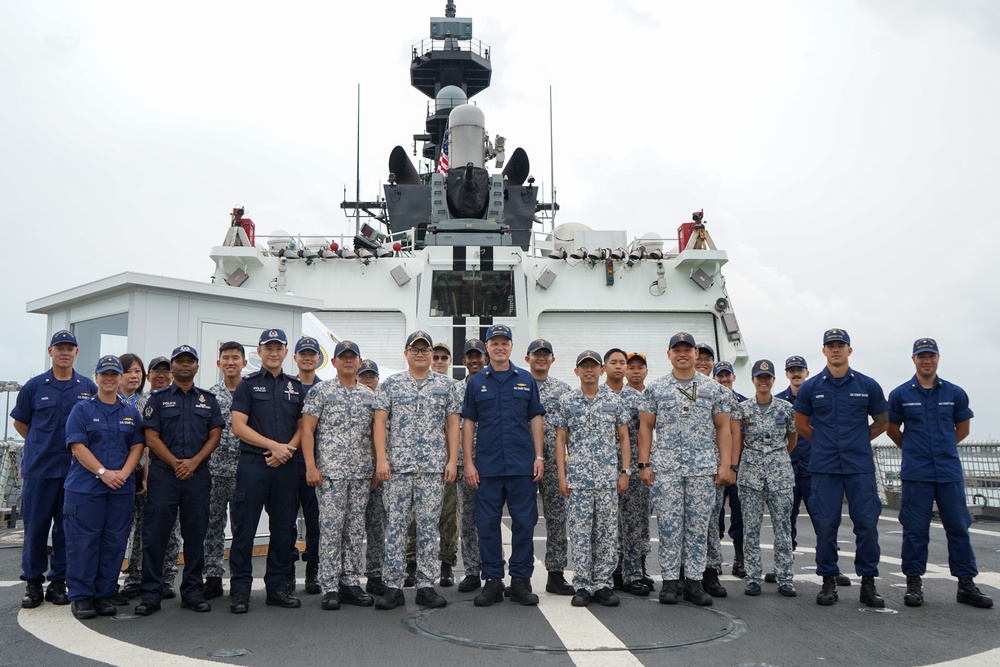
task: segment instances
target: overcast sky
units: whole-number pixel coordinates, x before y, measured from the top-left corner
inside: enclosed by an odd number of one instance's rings
[[[806,355],[814,372],[822,368],[821,333],[834,325],[849,330],[854,342],[853,368],[877,378],[886,392],[913,375],[910,348],[915,337],[935,336],[942,347],[941,375],[967,388],[975,413],[972,438],[1000,438],[997,346],[1000,281],[996,276],[1000,215],[1000,2],[970,0],[615,2],[469,2],[458,2],[458,14],[474,19],[474,35],[492,47],[493,87],[473,99],[485,110],[488,130],[527,150],[537,182],[550,191],[549,86],[553,88],[555,171],[560,220],[668,235],[702,207],[715,241],[730,254],[724,274],[752,359]],[[45,317],[25,314],[25,302],[127,270],[207,281],[213,272],[208,250],[223,240],[232,206],[243,204],[261,234],[280,228],[304,234],[335,234],[349,231],[338,203],[355,191],[356,86],[361,83],[361,198],[375,198],[392,148],[422,131],[427,98],[408,86],[410,47],[428,35],[428,17],[443,15],[445,1],[387,0],[380,2],[80,2],[41,0],[0,3],[0,133],[0,217],[6,243],[1,378],[22,381],[45,369]],[[740,377],[736,387],[749,394],[749,377]]]

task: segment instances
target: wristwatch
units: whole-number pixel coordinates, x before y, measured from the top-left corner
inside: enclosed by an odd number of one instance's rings
[[[639,469],[650,468],[651,464],[647,462],[638,462],[637,464],[637,468]]]
[[[101,476],[107,472],[105,468],[102,467],[98,469],[96,476],[98,478],[103,477]]]
[[[630,477],[632,473],[630,469],[623,469],[619,472],[623,475]]]
[[[738,472],[739,468],[738,464],[731,464],[730,467],[731,470],[735,472]]]
[[[537,461],[544,461],[544,457],[542,456],[536,456],[535,459]]]

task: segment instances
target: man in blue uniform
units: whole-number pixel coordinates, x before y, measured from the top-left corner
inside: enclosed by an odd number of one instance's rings
[[[935,339],[921,338],[913,344],[912,358],[916,370],[915,377],[890,392],[888,436],[902,451],[901,477],[902,493],[899,520],[903,527],[902,569],[908,580],[904,601],[907,606],[921,606],[923,602],[921,577],[926,569],[932,506],[935,501],[947,536],[950,571],[958,580],[957,602],[981,608],[992,608],[992,598],[981,593],[972,579],[979,573],[968,530],[972,520],[965,501],[965,483],[957,446],[969,433],[972,413],[966,391],[938,376],[939,350]]]
[[[796,429],[799,436],[812,442],[812,450],[809,467],[813,477],[809,508],[817,533],[816,563],[818,575],[823,576],[823,586],[817,597],[817,604],[827,606],[837,602],[837,538],[845,492],[856,539],[855,569],[862,580],[860,601],[870,607],[884,607],[884,600],[878,593],[875,586],[880,556],[877,531],[881,505],[877,487],[871,441],[886,431],[888,416],[884,393],[876,381],[850,368],[849,360],[852,350],[848,333],[842,329],[830,329],[824,333],[822,350],[828,365],[822,372],[803,383],[794,404]]]
[[[248,613],[252,580],[252,548],[261,510],[267,507],[270,537],[265,578],[266,604],[287,608],[298,608],[302,603],[290,595],[287,589],[287,575],[290,565],[290,546],[297,505],[298,470],[291,461],[300,439],[299,426],[305,393],[300,380],[283,372],[282,365],[288,353],[287,338],[281,329],[270,329],[262,332],[257,350],[262,364],[261,370],[246,377],[235,390],[231,411],[232,432],[240,439],[241,457],[238,465],[235,499],[232,509],[233,540],[230,552],[231,592],[231,613]]]
[[[136,615],[147,616],[159,610],[163,585],[163,566],[172,530],[179,512],[185,565],[181,589],[181,607],[197,612],[209,612],[212,606],[204,599],[204,542],[208,526],[211,485],[209,458],[218,445],[225,422],[214,394],[193,385],[199,368],[197,351],[189,345],[180,345],[171,354],[172,385],[152,393],[143,411],[143,426],[146,442],[150,450],[150,462],[143,534],[143,568],[140,588],[141,602],[135,608]]]
[[[71,410],[78,401],[88,400],[98,392],[93,380],[74,372],[73,365],[78,353],[78,344],[72,332],[62,330],[52,336],[47,351],[53,362],[50,370],[29,380],[19,393],[12,415],[15,429],[25,441],[21,471],[23,481],[22,502],[24,533],[21,579],[26,582],[26,591],[21,603],[22,608],[36,608],[45,599],[57,605],[69,604],[65,583],[66,555],[63,525],[64,483],[70,467],[71,455],[66,445],[65,426]],[[51,562],[46,551],[50,526],[52,534]],[[49,586],[43,593],[47,565]]]
[[[294,592],[296,585],[295,563],[300,559],[306,563],[305,582],[304,592],[311,595],[319,594],[321,590],[318,580],[319,560],[319,507],[316,490],[306,483],[306,467],[301,449],[297,449],[293,458],[293,465],[297,466],[298,476],[297,503],[296,515],[301,507],[305,528],[305,549],[301,554],[297,546],[298,530],[297,521],[293,523],[288,578],[288,592]],[[298,369],[298,378],[303,386],[303,401],[311,388],[320,381],[316,371],[322,359],[319,341],[315,337],[303,336],[296,342],[293,359]]]
[[[505,501],[512,521],[512,546],[509,567],[511,578],[510,599],[524,605],[536,605],[539,597],[531,591],[530,579],[534,568],[533,534],[537,522],[536,483],[543,478],[543,416],[545,412],[539,397],[538,387],[530,373],[511,364],[512,334],[507,325],[493,325],[487,330],[486,345],[490,364],[468,382],[462,415],[465,420],[462,431],[465,480],[475,490],[475,520],[479,537],[482,575],[487,580],[483,590],[474,600],[475,606],[487,606],[503,601],[504,562],[501,535],[501,514]],[[476,433],[476,447],[473,455],[473,433]]]

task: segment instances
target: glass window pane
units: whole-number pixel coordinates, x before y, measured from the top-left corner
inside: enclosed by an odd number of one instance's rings
[[[516,314],[512,271],[434,271],[432,281],[430,315],[437,317],[512,317]]]

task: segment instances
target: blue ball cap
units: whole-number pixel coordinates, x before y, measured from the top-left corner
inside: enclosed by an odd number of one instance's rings
[[[54,346],[61,343],[67,343],[75,346],[79,346],[77,340],[74,334],[67,330],[61,330],[54,333],[50,342],[50,346]]]
[[[794,368],[802,368],[808,370],[808,366],[806,361],[803,356],[794,355],[787,358],[785,364],[785,371]]]
[[[939,354],[938,344],[934,339],[928,338],[922,338],[915,341],[913,345],[913,356],[922,353],[928,353]]]
[[[195,361],[199,361],[198,353],[194,347],[187,345],[182,345],[175,348],[172,353],[170,359],[171,362],[183,354],[188,354],[194,357]]]
[[[428,346],[433,346],[433,342],[431,336],[424,331],[418,330],[409,335],[406,341],[406,346],[407,348],[411,346],[416,342],[422,340],[426,342]]]
[[[530,343],[527,349],[527,353],[529,355],[542,349],[547,350],[551,353],[555,353],[554,352],[551,342],[544,339],[536,339]]]
[[[714,350],[711,346],[706,343],[700,343],[695,346],[699,353],[703,352],[707,352],[710,357],[715,358],[715,354]]]
[[[728,372],[735,375],[734,368],[730,362],[726,361],[720,361],[715,364],[713,368],[713,377],[717,376],[720,372]]]
[[[299,353],[303,351],[312,351],[318,354],[321,352],[318,340],[310,336],[302,336],[296,343],[294,352]]]
[[[694,347],[695,343],[694,337],[685,332],[678,332],[671,337],[669,342],[668,349],[671,349],[680,344],[685,344]]]
[[[489,327],[486,334],[485,338],[487,341],[494,337],[500,336],[501,337],[505,337],[512,340],[512,333],[509,326],[502,324],[496,324]]]
[[[578,355],[576,362],[577,367],[581,365],[585,361],[589,359],[595,361],[599,365],[603,365],[603,358],[595,351],[591,350],[587,350]]]
[[[362,357],[358,345],[354,342],[345,340],[338,343],[335,348],[334,355],[335,358],[340,356],[346,352],[352,352],[359,357]]]
[[[261,333],[259,341],[259,347],[271,342],[277,341],[287,346],[287,338],[283,330],[277,329],[271,329],[269,330],[265,330]]]
[[[170,360],[164,356],[157,356],[152,359],[149,363],[147,370],[148,373],[158,366],[162,364],[167,365],[169,371]]]
[[[118,357],[111,355],[107,355],[100,358],[97,363],[95,371],[95,374],[100,374],[106,372],[114,372],[119,374],[123,374],[123,368],[121,362]]]
[[[836,328],[825,331],[823,338],[823,344],[825,345],[832,342],[842,342],[850,346],[851,341],[848,334],[845,330]]]
[[[752,377],[765,376],[775,377],[773,362],[765,359],[756,361],[752,368]]]
[[[464,345],[463,356],[470,352],[475,351],[485,355],[486,351],[484,343],[478,339],[474,338],[466,341]]]
[[[357,376],[367,372],[375,373],[374,374],[379,376],[379,370],[378,366],[375,361],[369,360],[365,360],[360,363],[357,373]]]

